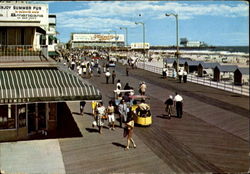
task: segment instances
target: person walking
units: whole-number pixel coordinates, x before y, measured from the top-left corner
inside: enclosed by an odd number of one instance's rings
[[[108,69],[107,72],[105,74],[106,80],[106,84],[110,83],[109,82],[109,79],[111,75]]]
[[[109,128],[110,129],[115,130],[114,122],[115,122],[114,110],[113,101],[109,101],[109,105],[106,110],[108,116]]]
[[[165,66],[162,71],[162,75],[164,79],[165,79],[167,75],[166,74],[167,68]]]
[[[116,86],[117,88],[118,90],[118,88],[122,89],[122,86],[120,80],[118,78]]]
[[[104,120],[103,118],[105,115],[105,109],[106,111],[105,107],[104,107],[102,102],[99,102],[96,108],[96,121],[99,131],[100,134],[102,134],[102,128],[104,124]]]
[[[143,82],[140,84],[139,91],[141,95],[145,95],[146,90],[147,86],[146,86],[145,82]]]
[[[123,98],[120,102],[120,104],[118,106],[120,121],[120,127],[122,127],[122,122],[126,122],[127,120],[127,109],[128,109],[126,104]]]
[[[133,136],[134,124],[134,118],[131,110],[128,114],[128,119],[126,123],[125,124],[124,133],[124,137],[127,137],[127,145],[125,149],[125,150],[129,150],[130,148],[130,143],[132,143],[134,148],[136,148],[136,145],[132,137]]]
[[[170,119],[171,119],[172,111],[174,102],[173,99],[172,95],[169,95],[169,98],[165,101],[166,109],[165,109],[169,118]]]
[[[178,118],[182,118],[183,110],[183,99],[181,95],[179,95],[176,91],[176,94],[174,98],[174,104],[176,108],[176,113]]]
[[[126,69],[126,76],[129,76],[129,66],[127,64]]]
[[[112,83],[113,85],[116,77],[116,74],[114,70],[113,69],[112,76]]]
[[[86,102],[84,101],[80,101],[80,113],[82,116],[84,112],[84,108],[86,104]]]
[[[185,69],[183,72],[183,82],[186,83],[187,81],[187,71]]]
[[[97,67],[97,71],[99,77],[101,74],[101,66],[99,65]]]
[[[181,70],[179,70],[178,73],[179,82],[181,83],[183,74],[183,71]]]
[[[92,101],[91,104],[92,110],[92,114],[95,118],[95,113],[97,105],[97,102],[96,101]]]

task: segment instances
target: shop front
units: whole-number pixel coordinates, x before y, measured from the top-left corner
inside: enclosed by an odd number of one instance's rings
[[[51,69],[31,69],[0,69],[0,142],[7,141],[13,141],[37,138],[38,137],[46,136],[50,137],[54,135],[57,128],[58,121],[58,111],[63,110],[61,103],[68,101],[97,100],[101,100],[101,95],[99,91],[91,85],[86,83],[68,70],[61,70],[53,68]],[[65,115],[59,115],[62,117]]]

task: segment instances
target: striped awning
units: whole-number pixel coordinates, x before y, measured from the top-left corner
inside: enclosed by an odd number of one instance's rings
[[[84,82],[84,81],[77,76],[69,72],[63,71],[55,68],[53,69],[4,69],[0,70],[0,103],[11,103],[28,102],[51,101],[59,101],[82,100],[97,100],[101,99],[101,95],[99,91],[93,86]]]

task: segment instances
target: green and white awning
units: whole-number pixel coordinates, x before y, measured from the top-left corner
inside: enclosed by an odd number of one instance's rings
[[[100,100],[101,96],[100,92],[93,86],[84,82],[84,81],[75,75],[69,72],[59,70],[55,68],[56,69],[4,69],[0,70],[0,103],[38,102],[45,101],[58,101],[81,100]]]

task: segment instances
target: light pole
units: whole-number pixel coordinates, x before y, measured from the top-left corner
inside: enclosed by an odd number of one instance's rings
[[[128,28],[126,27],[120,27],[120,30],[125,29],[126,39],[126,48],[128,45]]]
[[[135,22],[136,25],[141,24],[143,27],[143,50],[144,64],[144,70],[145,68],[145,26],[144,22]]]
[[[178,36],[178,14],[168,13],[164,14],[167,16],[174,16],[176,19],[176,51],[177,65],[177,72],[178,74],[179,66],[179,51]]]

